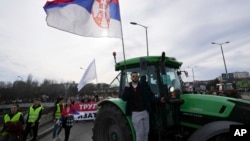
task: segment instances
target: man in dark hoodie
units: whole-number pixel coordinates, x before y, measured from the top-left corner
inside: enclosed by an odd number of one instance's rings
[[[37,136],[38,132],[38,128],[40,119],[41,118],[43,109],[44,109],[42,105],[41,104],[41,100],[40,98],[36,98],[35,100],[34,98],[34,104],[29,108],[28,112],[28,116],[26,121],[26,125],[23,138],[23,141],[26,141],[26,139],[30,131],[33,130],[33,137],[32,141],[36,141]]]
[[[125,87],[122,98],[125,101],[127,101],[126,108],[126,113],[128,116],[132,116],[132,121],[136,134],[136,141],[148,141],[149,125],[149,113],[152,112],[151,103],[161,102],[165,102],[164,98],[159,99],[155,97],[151,90],[146,81],[146,76],[142,76],[141,78],[141,82],[139,82],[139,76],[137,72],[132,72],[131,74],[131,78],[132,82],[131,82]]]

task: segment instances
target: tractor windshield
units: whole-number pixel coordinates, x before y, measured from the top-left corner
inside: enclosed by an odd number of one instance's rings
[[[159,70],[160,69],[155,66],[151,65],[152,66],[147,66],[147,70],[143,70],[139,67],[123,70],[116,78],[111,84],[111,86],[113,86],[120,87],[121,90],[120,92],[122,92],[124,88],[127,83],[131,82],[131,76],[130,76],[132,72],[138,72],[140,79],[142,77],[140,76],[146,76],[146,80],[152,91],[156,97],[159,97],[160,95],[160,87],[159,87],[161,82],[165,80],[162,79],[162,74],[160,74]],[[172,86],[176,89],[174,90],[181,90],[181,86],[180,81],[175,69],[166,67],[166,74],[167,80],[164,82],[162,83],[166,83],[168,86],[168,87]],[[120,83],[115,83],[116,81],[119,82],[118,80],[121,80],[120,86],[118,86],[119,84]],[[121,79],[116,79],[119,78]],[[139,78],[139,82],[140,80]],[[120,94],[121,96],[121,93]]]
[[[162,74],[161,75],[162,80],[164,84],[165,84],[169,87],[174,87],[175,90],[181,92],[182,92],[182,89],[180,80],[178,75],[177,74],[176,69],[166,67],[166,75]]]
[[[121,74],[124,74],[121,77],[121,83],[122,81],[121,86],[122,84],[121,89],[123,90],[126,84],[130,82],[131,82],[131,73],[134,72],[138,72],[139,76],[139,82],[141,78],[141,76],[146,76],[146,81],[149,85],[152,91],[155,95],[155,96],[159,96],[160,95],[159,92],[158,82],[156,70],[155,66],[147,66],[147,69],[146,70],[142,70],[140,67],[136,68],[128,69],[123,71]]]

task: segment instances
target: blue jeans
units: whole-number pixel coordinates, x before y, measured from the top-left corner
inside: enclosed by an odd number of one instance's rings
[[[56,123],[55,124],[53,130],[53,139],[58,135],[59,135],[62,129],[61,125],[60,125]]]

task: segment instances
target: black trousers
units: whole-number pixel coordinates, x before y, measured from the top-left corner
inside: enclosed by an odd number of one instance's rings
[[[69,139],[70,131],[72,126],[64,126],[65,134],[65,140],[63,141],[68,141]]]
[[[21,140],[16,136],[18,135],[11,135],[9,134],[5,136],[1,136],[1,133],[0,135],[0,141],[21,141],[22,139]]]
[[[39,123],[35,123],[35,126],[31,127],[31,125],[34,123],[27,123],[25,128],[23,137],[23,141],[26,141],[27,137],[31,130],[33,131],[33,137],[32,141],[36,141],[38,132],[38,127]]]

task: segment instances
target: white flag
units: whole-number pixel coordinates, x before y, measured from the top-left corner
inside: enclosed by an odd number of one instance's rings
[[[89,82],[95,79],[97,79],[96,71],[95,60],[95,58],[90,64],[85,72],[82,77],[77,87],[78,88],[78,92]]]

